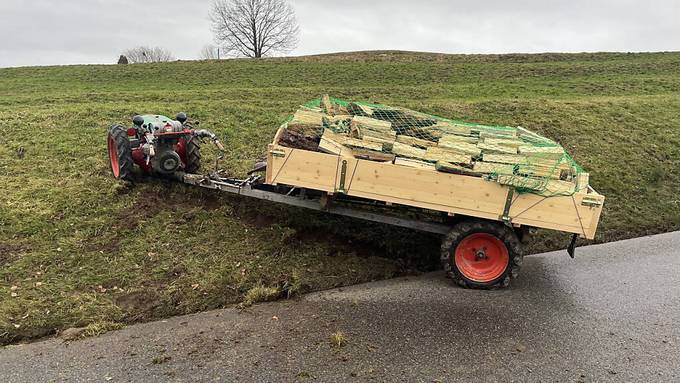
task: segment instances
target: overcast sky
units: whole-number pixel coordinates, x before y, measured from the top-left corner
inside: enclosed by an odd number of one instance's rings
[[[680,51],[680,0],[392,0],[292,0],[301,28],[300,45],[291,55],[301,55],[342,51],[389,49],[459,53],[558,52],[604,51]],[[124,49],[138,45],[161,46],[170,49],[179,59],[196,59],[203,45],[213,42],[208,15],[212,0],[0,0],[0,67],[34,65],[92,63],[113,63]]]

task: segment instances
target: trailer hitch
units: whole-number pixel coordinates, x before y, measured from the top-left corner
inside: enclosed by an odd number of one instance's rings
[[[576,242],[578,237],[578,234],[573,234],[569,245],[567,249],[567,251],[569,255],[572,259],[575,259]]]

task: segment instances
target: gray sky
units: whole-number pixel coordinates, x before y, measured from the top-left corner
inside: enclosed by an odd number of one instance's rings
[[[680,0],[415,0],[411,1],[363,0],[292,0],[301,28],[300,45],[291,55],[301,55],[342,51],[392,49],[454,53],[562,52],[601,51],[680,51]],[[208,14],[212,0],[0,0],[0,67],[34,65],[90,63],[113,63],[124,49],[138,45],[162,46],[171,50],[179,59],[197,58],[202,46],[212,42]]]

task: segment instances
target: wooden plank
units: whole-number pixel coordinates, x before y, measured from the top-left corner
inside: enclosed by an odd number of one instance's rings
[[[485,141],[485,142],[477,144],[477,147],[482,150],[483,153],[489,153],[510,154],[517,154],[517,148],[508,146],[490,144]]]
[[[340,155],[344,146],[330,138],[327,134],[324,133],[319,144],[318,149],[322,152],[335,155]]]
[[[325,129],[321,139],[324,143],[323,147],[325,148],[334,147],[338,145],[361,148],[369,150],[378,151],[382,151],[383,145],[382,143],[366,141],[364,140],[353,138],[343,135],[335,133],[328,129]],[[326,142],[331,143],[326,146]]]
[[[507,188],[497,183],[485,181],[478,177],[471,177],[432,171],[428,169],[413,168],[359,160],[359,164],[353,172],[354,176],[350,183],[349,195],[380,200],[410,206],[474,216],[482,218],[498,219],[503,210]]]
[[[275,135],[273,140],[273,144],[278,144],[278,143],[284,132],[287,128],[287,123],[284,123],[277,131]]]
[[[484,141],[485,144],[495,145],[506,146],[517,148],[526,144],[527,143],[520,140],[504,139],[492,138],[485,138]],[[516,154],[517,150],[515,150]]]
[[[475,172],[484,173],[509,174],[513,174],[515,165],[493,163],[481,162],[478,161],[474,164],[473,169]]]
[[[392,126],[391,122],[387,121],[380,120],[368,117],[360,116],[353,116],[353,122],[359,125],[360,128],[365,128],[374,130],[379,131],[392,131]]]
[[[577,174],[575,182],[576,184],[576,192],[583,193],[587,191],[589,184],[589,173],[582,172],[578,174]]]
[[[419,159],[425,158],[426,150],[418,148],[408,145],[397,142],[394,142],[392,149],[392,153],[398,156],[403,157]]]
[[[513,203],[510,212],[513,223],[580,234],[585,233],[586,238],[592,239],[597,228],[602,207],[588,207],[582,205],[582,201],[586,194],[575,194],[571,196],[555,196],[546,198],[542,196],[533,194],[521,194]],[[600,196],[600,200],[604,203],[604,197]]]
[[[536,133],[529,130],[520,126],[516,127],[519,136],[525,135],[526,136],[530,136],[544,138]]]
[[[555,144],[554,141],[546,137],[544,137],[538,134],[528,130],[520,126],[516,128],[518,132],[518,137],[526,141],[533,142],[539,142],[547,144]]]
[[[385,144],[390,144],[390,145],[394,143],[394,139],[392,139],[381,137],[375,137],[368,135],[362,135],[362,140],[370,142]]]
[[[588,187],[588,191],[592,193],[587,195],[588,198],[598,200],[601,204],[598,206],[589,206],[588,214],[582,214],[583,219],[587,219],[590,215],[590,222],[586,224],[586,233],[585,237],[588,239],[594,239],[596,234],[597,228],[599,224],[601,214],[603,209],[605,198],[604,196],[598,194],[592,187]],[[575,199],[581,198],[580,205],[586,196],[585,191],[583,194],[574,196]]]
[[[464,175],[471,176],[481,176],[481,174],[475,172],[471,169],[447,162],[440,161],[435,164],[435,169],[440,172]]]
[[[452,141],[446,138],[448,137],[442,137],[439,141],[438,146],[444,148],[463,154],[468,154],[473,156],[477,156],[481,154],[481,149],[474,144],[456,141]]]
[[[567,181],[555,180],[551,180],[547,182],[545,192],[546,195],[573,195],[576,191],[576,184],[572,182]]]
[[[424,139],[428,139],[437,140],[445,134],[438,130],[431,129],[431,127],[425,127],[409,126],[401,130],[400,131],[409,135],[418,137]]]
[[[318,126],[322,126],[323,121],[323,117],[327,117],[324,113],[310,110],[308,109],[299,109],[294,115],[293,119],[291,122],[292,124],[313,125]]]
[[[519,153],[528,157],[533,157],[544,160],[547,159],[560,159],[564,157],[565,153],[564,149],[560,147],[551,147],[529,146],[521,146],[517,149]]]
[[[265,170],[265,182],[268,184],[273,184],[273,177],[274,159],[273,152],[277,146],[276,143],[276,137],[275,142],[267,146],[267,150],[266,155],[267,166]],[[283,126],[277,133],[277,136],[283,130]]]
[[[397,157],[394,162],[395,165],[405,166],[414,168],[430,170],[435,171],[435,165],[431,163],[418,160],[405,158]]]
[[[525,177],[514,175],[499,175],[496,181],[501,184],[538,191],[538,194],[547,196],[558,195],[572,195],[575,191],[575,184],[571,182],[555,180],[547,180],[543,178]]]
[[[479,142],[479,138],[475,136],[467,136],[461,135],[445,134],[447,135],[442,135],[439,139],[439,141],[450,142],[460,142],[467,143],[476,144]]]
[[[323,120],[326,121],[330,123],[336,123],[342,121],[347,121],[349,122],[353,117],[350,115],[336,115],[334,116],[324,116]]]
[[[526,163],[526,157],[521,155],[495,154],[486,153],[482,155],[482,160],[485,162],[501,163],[508,164],[517,164]]]
[[[554,179],[559,180],[561,176],[563,170],[553,167],[552,168],[539,166],[525,165],[518,165],[518,174],[525,175],[535,177],[541,177]]]
[[[368,136],[381,138],[392,141],[396,140],[397,133],[393,130],[390,121],[384,121],[362,116],[354,116],[350,123],[350,127],[352,134],[356,137]]]
[[[479,126],[477,127],[473,127],[472,130],[474,132],[478,132],[480,137],[480,138],[484,139],[489,138],[505,139],[512,138],[517,138],[517,130],[513,128],[505,128],[507,129],[488,127]]]
[[[394,154],[387,153],[357,148],[353,148],[351,151],[353,157],[366,160],[384,162],[393,162],[396,158]]]
[[[477,161],[472,169],[477,172],[489,174],[495,173],[496,174],[512,175],[516,173],[519,175],[532,177],[549,178],[559,180],[561,173],[561,169],[537,167],[526,165],[518,165],[486,162]]]
[[[571,168],[571,164],[569,162],[562,160],[562,161],[532,157],[528,157],[523,155],[499,154],[492,154],[486,153],[482,155],[482,160],[485,162],[526,165],[532,167],[538,167],[550,169],[555,169],[566,170]]]
[[[436,130],[441,132],[445,134],[449,134],[470,135],[471,133],[471,128],[467,126],[453,123],[445,121],[439,121],[434,125],[427,128],[429,129]]]
[[[383,147],[382,143],[366,141],[347,137],[344,139],[343,144],[348,147],[359,148],[376,151],[382,151]]]
[[[421,147],[422,148],[426,148],[430,147],[437,146],[436,142],[425,140],[410,136],[402,135],[397,135],[396,140],[397,142],[408,145]]]
[[[268,172],[270,166],[272,169],[270,177],[266,182],[273,185],[282,184],[313,189],[328,192],[335,192],[336,188],[335,181],[335,175],[339,165],[339,161],[337,156],[317,152],[313,152],[296,149],[286,148],[278,145],[273,148],[283,152],[284,156],[278,156],[268,155]]]
[[[428,148],[424,157],[426,161],[436,162],[441,161],[452,163],[469,164],[471,163],[471,156],[467,154],[462,154],[458,152],[450,150],[446,148],[438,147],[431,147]]]
[[[330,98],[328,94],[324,94],[321,99],[320,106],[323,112],[328,115],[333,115],[335,112],[333,105]]]
[[[382,131],[378,130],[368,129],[362,126],[359,131],[362,138],[365,136],[369,136],[378,138],[382,138],[391,142],[396,140],[396,135],[397,135],[395,131]]]
[[[342,135],[338,135],[329,130],[325,130],[318,147],[319,151],[326,153],[344,157],[353,157],[352,149],[342,144]]]

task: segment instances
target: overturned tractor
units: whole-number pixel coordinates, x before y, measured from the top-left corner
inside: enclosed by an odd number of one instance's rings
[[[197,173],[201,166],[201,139],[206,138],[212,140],[219,149],[223,151],[223,146],[214,134],[206,129],[196,130],[187,122],[187,117],[185,113],[177,113],[176,120],[160,115],[138,115],[133,118],[133,127],[129,128],[119,125],[115,125],[110,128],[108,134],[108,150],[111,168],[113,175],[116,179],[132,180],[134,164],[138,166],[145,174],[165,176],[180,176],[186,173]]]

